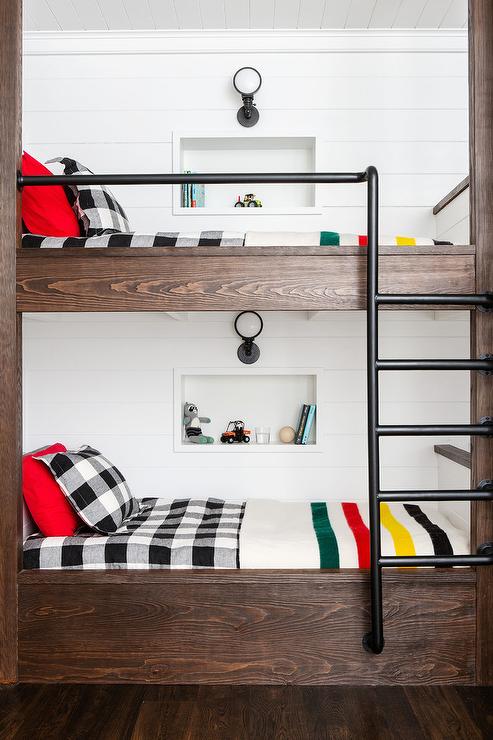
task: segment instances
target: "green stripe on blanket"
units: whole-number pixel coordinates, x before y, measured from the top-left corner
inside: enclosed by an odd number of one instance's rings
[[[320,568],[340,568],[339,552],[336,538],[329,519],[326,502],[311,502],[312,519],[320,551]]]
[[[338,246],[340,245],[340,235],[338,232],[324,231],[320,231],[320,246],[329,246],[333,245]]]

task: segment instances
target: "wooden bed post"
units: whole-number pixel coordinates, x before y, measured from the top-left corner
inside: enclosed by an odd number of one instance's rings
[[[17,341],[15,286],[16,282],[16,248],[19,242],[20,228],[19,198],[16,188],[16,171],[20,163],[21,145],[21,85],[22,19],[21,0],[0,0],[0,252],[0,512],[0,683],[13,683],[17,681],[17,579],[19,546],[20,474],[20,392]]]
[[[470,157],[471,243],[476,244],[476,292],[493,291],[493,3],[489,0],[469,0],[469,31],[470,123]],[[493,568],[479,568],[477,574],[477,643],[476,676],[477,683],[483,685],[493,685]],[[493,414],[493,378],[472,372],[471,412],[473,421]],[[471,349],[473,357],[493,353],[493,314],[475,311],[472,318]],[[491,439],[477,437],[473,439],[472,456],[472,485],[473,489],[482,479],[493,479],[493,443]],[[491,502],[475,502],[472,509],[472,536],[473,546],[493,540],[493,506]]]

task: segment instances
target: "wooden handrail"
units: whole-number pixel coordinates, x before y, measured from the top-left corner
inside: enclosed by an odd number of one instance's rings
[[[471,468],[471,453],[468,451],[454,445],[446,444],[434,445],[434,452],[460,465],[469,469]]]
[[[436,215],[447,206],[463,192],[470,186],[469,176],[465,178],[453,189],[442,199],[434,206],[433,210],[433,214]]]

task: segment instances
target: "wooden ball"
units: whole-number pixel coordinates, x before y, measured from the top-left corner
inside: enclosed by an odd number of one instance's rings
[[[295,431],[292,427],[288,426],[283,426],[279,431],[279,438],[281,442],[286,443],[293,443],[295,436]]]

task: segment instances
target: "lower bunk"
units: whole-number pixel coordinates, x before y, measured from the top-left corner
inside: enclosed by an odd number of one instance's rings
[[[365,652],[361,640],[369,625],[368,527],[366,505],[349,502],[293,503],[255,499],[244,502],[143,499],[141,511],[112,536],[84,532],[68,538],[30,536],[24,544],[24,568],[19,575],[19,680],[26,682],[79,682],[183,684],[472,684],[475,680],[475,631],[476,573],[468,568],[384,571],[384,605],[387,649],[379,657]],[[390,553],[468,552],[467,534],[432,507],[383,506],[383,551]]]

